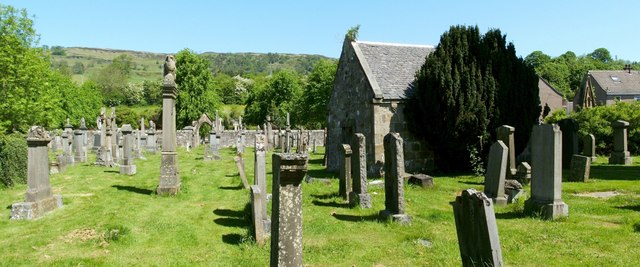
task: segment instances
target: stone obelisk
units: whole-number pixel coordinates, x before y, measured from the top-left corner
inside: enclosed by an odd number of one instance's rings
[[[180,181],[178,167],[178,162],[176,148],[177,148],[175,102],[177,94],[177,86],[175,82],[176,68],[175,59],[173,55],[169,55],[165,57],[164,70],[164,76],[162,88],[163,96],[163,116],[162,147],[161,158],[162,156],[159,184],[157,190],[157,195],[175,195],[179,192],[180,186]]]

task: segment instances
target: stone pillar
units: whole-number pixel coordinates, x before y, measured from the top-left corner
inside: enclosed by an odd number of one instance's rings
[[[506,180],[508,149],[507,147],[500,139],[491,146],[488,159],[487,170],[485,176],[485,185],[484,192],[487,197],[491,198],[494,204],[503,206],[507,204],[507,198],[505,194],[505,178]]]
[[[254,185],[257,185],[261,191],[266,195],[267,194],[266,187],[266,145],[268,142],[265,135],[259,134],[255,134],[254,171]]]
[[[123,134],[123,158],[122,163],[120,166],[120,174],[131,175],[136,174],[136,167],[132,151],[133,141],[133,136],[132,134],[133,130],[130,124],[123,125],[121,130]]]
[[[380,216],[386,219],[390,217],[395,221],[403,224],[407,224],[411,222],[411,217],[405,214],[404,191],[404,171],[403,140],[398,133],[392,133],[387,134],[384,138],[384,151],[385,191],[385,210],[380,211]]]
[[[452,204],[454,212],[458,241],[462,262],[462,266],[503,266],[501,249],[496,221],[492,201],[481,192],[479,192],[474,189],[469,189],[463,191]]]
[[[67,164],[72,164],[74,163],[72,154],[71,150],[72,150],[71,146],[69,145],[70,141],[69,141],[72,137],[67,131],[63,131],[61,135],[62,140],[63,154],[63,161]]]
[[[82,117],[80,121],[80,125],[79,128],[81,132],[82,138],[82,146],[81,146],[84,151],[83,153],[86,155],[87,154],[88,146],[88,140],[89,142],[88,135],[88,129],[86,126],[86,121],[84,117]],[[87,160],[83,161],[86,162],[86,161]]]
[[[613,129],[614,141],[614,146],[613,151],[609,160],[609,164],[616,164],[631,165],[632,159],[628,150],[627,131],[629,124],[628,122],[620,120],[610,123]]]
[[[593,134],[587,134],[583,139],[583,155],[587,157],[590,157],[592,162],[594,162],[597,158],[595,150],[596,145],[595,142],[595,138]]]
[[[267,115],[266,118],[266,132],[268,144],[267,145],[267,149],[270,149],[275,148],[275,143],[276,145],[274,134],[273,136],[273,132],[271,120],[271,116]]]
[[[339,175],[339,195],[345,200],[349,201],[349,196],[352,190],[351,189],[352,182],[351,175],[351,161],[352,151],[350,145],[346,144],[342,144],[341,149],[341,165]]]
[[[180,186],[180,182],[178,166],[176,130],[176,119],[175,102],[177,94],[177,86],[175,82],[175,58],[171,55],[166,57],[164,65],[163,98],[163,114],[162,147],[160,174],[159,184],[156,191],[158,195],[175,195],[179,192]]]
[[[532,165],[531,196],[525,203],[524,209],[526,214],[533,215],[540,214],[543,219],[552,220],[559,218],[568,216],[568,205],[562,201],[562,133],[558,126],[554,124],[543,124],[541,125],[534,125],[532,133],[532,153],[531,151]]]
[[[112,121],[108,119],[105,114],[106,110],[103,107],[100,116],[101,131],[100,136],[100,142],[101,146],[97,149],[97,155],[95,165],[110,167],[116,166],[113,161],[111,149],[112,131],[110,126]]]
[[[83,132],[82,130],[75,130],[74,132],[73,145],[75,150],[74,159],[75,162],[79,162],[83,163],[87,162],[87,156],[86,152],[85,147],[83,144],[84,141]]]
[[[60,195],[53,195],[51,189],[49,174],[49,169],[48,144],[51,140],[45,129],[39,126],[32,126],[27,137],[28,154],[27,163],[27,189],[25,197],[25,202],[13,203],[11,210],[11,219],[35,219],[43,216],[48,212],[62,206],[62,199]]]
[[[254,236],[256,242],[259,246],[263,246],[266,238],[270,236],[270,229],[271,225],[270,221],[267,216],[266,211],[266,191],[261,191],[257,185],[252,185],[250,189],[251,193],[250,200],[251,200]]]
[[[352,149],[354,153],[351,159],[352,176],[353,182],[352,191],[349,198],[351,207],[358,205],[362,208],[372,208],[372,203],[371,196],[368,192],[368,187],[366,161],[366,140],[364,135],[360,133],[356,133],[352,141]],[[314,151],[315,149],[315,138],[314,140]]]
[[[117,134],[118,136],[118,129],[116,121],[115,109],[113,106],[111,116],[109,119],[112,122],[110,123],[111,129],[111,149],[112,157],[113,161],[116,166],[119,161],[120,157],[118,141]]]
[[[302,226],[302,192],[301,183],[307,172],[307,162],[308,158],[306,154],[293,154],[277,153],[272,155],[272,170],[273,174],[272,191],[273,196],[272,211],[270,266],[302,266],[303,259]]]
[[[558,124],[562,133],[562,164],[563,168],[568,169],[570,166],[573,155],[577,154],[579,153],[578,146],[578,135],[579,125],[575,120],[571,118],[567,118],[559,121]]]
[[[517,170],[516,159],[514,136],[515,128],[507,125],[502,125],[496,129],[497,139],[503,142],[503,144],[507,146],[508,150],[507,167],[506,165],[507,171],[507,178],[512,179],[512,177],[516,175]]]

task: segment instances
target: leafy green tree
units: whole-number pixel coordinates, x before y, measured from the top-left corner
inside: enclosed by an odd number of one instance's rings
[[[532,66],[532,67],[537,68],[551,61],[551,57],[550,56],[545,54],[541,51],[533,51],[532,53],[525,57],[524,61]]]
[[[287,70],[282,70],[277,72],[264,83],[256,87],[250,94],[247,101],[247,105],[245,111],[245,117],[247,122],[256,125],[262,125],[266,120],[266,116],[269,114],[276,125],[284,126],[287,112],[291,113],[292,117],[291,125],[299,124],[294,113],[296,105],[302,94],[303,82],[302,77],[293,71]]]
[[[588,54],[589,57],[595,60],[603,63],[607,63],[612,61],[613,60],[609,51],[605,48],[597,48],[599,49],[595,49],[592,53]]]
[[[299,103],[296,114],[299,114],[300,119],[298,120],[301,125],[307,128],[319,129],[325,127],[328,113],[327,107],[333,88],[337,67],[337,62],[330,60],[321,60],[316,63],[312,71],[307,78],[307,82],[301,100]]]
[[[87,127],[95,127],[95,117],[98,115],[103,104],[103,98],[98,87],[94,82],[90,81],[85,82],[81,87],[74,84],[70,77],[66,76],[59,76],[56,83],[60,85],[60,92],[62,93],[61,108],[64,112],[60,118],[57,119],[58,123],[57,127],[62,127],[66,118],[69,118],[74,125],[78,126],[80,119],[84,117],[86,122]]]
[[[237,81],[229,75],[222,73],[217,73],[213,78],[213,85],[215,89],[220,95],[224,104],[243,104],[246,99],[246,91],[244,92],[236,90],[237,89],[236,84]]]
[[[198,119],[202,113],[214,114],[216,109],[220,106],[220,98],[214,87],[213,80],[213,76],[209,69],[207,60],[203,57],[188,49],[184,49],[176,54],[176,82],[178,86],[178,94],[176,104],[176,110],[177,114],[176,122],[178,127],[183,127],[191,124],[192,121]]]
[[[162,81],[160,80],[145,80],[142,84],[142,90],[145,102],[149,105],[161,105],[162,103]]]
[[[128,80],[131,74],[132,67],[133,65],[131,56],[124,54],[118,56],[106,67],[100,70],[90,78],[93,81],[98,85],[104,98],[104,104],[108,106],[117,106],[128,102],[128,96],[126,90],[128,86]]]
[[[81,62],[75,62],[72,68],[72,73],[75,74],[84,74],[85,70],[84,64]]]
[[[62,56],[66,55],[66,52],[64,48],[60,46],[52,46],[51,49],[51,54],[54,55]]]

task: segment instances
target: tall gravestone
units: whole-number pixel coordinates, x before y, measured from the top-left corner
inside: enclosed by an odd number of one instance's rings
[[[362,208],[371,208],[372,204],[371,195],[368,193],[367,182],[366,153],[366,147],[365,136],[357,132],[352,140],[352,146],[353,154],[351,158],[352,177],[353,181],[352,186],[352,191],[349,198],[350,204],[352,206],[358,205]]]
[[[578,141],[578,134],[579,126],[575,119],[569,118],[558,121],[558,125],[562,133],[562,163],[563,167],[567,169],[571,166],[571,161],[574,154],[579,154]]]
[[[613,151],[609,159],[609,164],[616,164],[631,165],[632,159],[628,150],[628,135],[627,130],[629,123],[625,121],[619,120],[611,123],[613,130],[613,134],[614,138],[613,143]]]
[[[345,200],[349,201],[349,196],[351,192],[351,161],[352,151],[350,145],[346,144],[342,144],[341,149],[341,164],[339,176],[339,195]]]
[[[156,131],[155,124],[154,122],[150,120],[149,123],[149,128],[146,133],[147,134],[146,151],[155,154],[157,149]]]
[[[117,166],[121,156],[118,141],[118,127],[116,121],[116,116],[115,107],[111,107],[111,114],[109,119],[111,123],[110,122],[111,130],[111,148],[112,158],[114,162],[114,166],[115,164]]]
[[[276,143],[275,140],[272,127],[271,117],[272,116],[268,115],[266,117],[266,125],[267,145],[267,150],[274,148]]]
[[[558,126],[554,124],[544,124],[540,125],[534,125],[532,133],[532,153],[531,151],[532,164],[531,197],[525,203],[525,213],[532,215],[540,214],[543,219],[552,220],[568,216],[568,205],[562,201],[562,133]]]
[[[289,153],[291,152],[292,142],[293,137],[292,136],[290,121],[290,115],[291,114],[287,113],[286,120],[285,140],[284,154],[285,153]]]
[[[492,202],[486,195],[473,189],[463,190],[462,194],[457,196],[455,202],[451,203],[453,207],[459,246],[462,262],[462,266],[503,266],[501,249],[496,221]]]
[[[27,189],[25,197],[25,202],[14,203],[11,208],[11,219],[35,219],[43,216],[48,212],[62,206],[62,199],[60,195],[53,195],[51,188],[49,174],[49,169],[48,144],[51,140],[45,129],[39,126],[32,126],[27,137]]]
[[[265,160],[266,152],[266,145],[268,142],[264,134],[255,134],[254,170],[254,185],[251,186],[254,226],[255,239],[257,244],[262,245],[264,244],[264,239],[270,235],[270,227],[271,222],[267,215],[267,207],[266,205],[267,201],[266,178],[266,164]]]
[[[97,149],[97,155],[95,165],[103,166],[107,167],[111,167],[115,166],[112,156],[111,149],[111,124],[110,120],[106,116],[106,112],[105,108],[102,108],[99,119],[101,127],[100,138],[100,142],[101,146]]]
[[[507,125],[502,125],[496,129],[497,137],[498,140],[502,141],[504,145],[508,148],[508,155],[506,167],[507,170],[506,177],[511,179],[516,175],[517,171],[515,147],[515,142],[514,138],[515,128]]]
[[[507,147],[501,140],[497,140],[490,148],[487,170],[485,176],[485,187],[484,192],[487,197],[491,198],[494,204],[503,206],[507,204],[507,197],[505,194],[505,184],[507,168],[506,167],[507,163],[508,151]]]
[[[380,215],[385,219],[391,217],[393,221],[403,224],[407,224],[411,222],[411,217],[405,214],[404,187],[404,174],[405,170],[404,166],[403,145],[403,140],[398,133],[392,133],[387,134],[384,138],[384,151],[385,191],[385,210],[380,211]]]
[[[299,154],[277,153],[272,155],[272,171],[273,175],[272,190],[273,197],[272,210],[270,266],[302,266],[303,259],[302,226],[302,192],[301,183],[307,172],[307,166],[308,156],[305,154]]]
[[[262,192],[266,195],[266,146],[268,142],[265,135],[261,134],[255,134],[254,167],[254,185],[257,185]]]
[[[179,191],[181,185],[180,180],[178,166],[176,130],[176,123],[175,102],[177,94],[177,86],[175,82],[175,77],[176,70],[175,59],[173,55],[169,55],[165,57],[164,70],[164,75],[162,93],[163,91],[163,119],[161,163],[159,184],[156,191],[158,195],[176,195]]]
[[[88,129],[86,125],[86,121],[84,117],[82,117],[80,121],[79,131],[80,130],[82,134],[82,146],[84,150],[84,154],[86,155],[87,154],[88,146]]]
[[[130,124],[123,125],[121,130],[123,134],[123,156],[122,163],[120,166],[120,174],[128,175],[132,175],[136,174],[136,166],[134,160],[132,148],[133,144],[133,129]]]
[[[86,150],[83,144],[84,140],[83,133],[83,131],[78,129],[74,131],[73,144],[75,152],[74,155],[74,161],[83,163],[87,162],[87,157]]]
[[[590,158],[593,163],[597,158],[595,150],[596,145],[595,142],[595,137],[593,134],[589,134],[583,137],[583,155]]]
[[[73,127],[70,123],[69,117],[68,119],[67,117],[66,123],[64,127],[63,140],[63,145],[64,147],[63,152],[65,160],[67,164],[74,164],[75,160],[74,154],[73,151],[73,144],[74,132]]]

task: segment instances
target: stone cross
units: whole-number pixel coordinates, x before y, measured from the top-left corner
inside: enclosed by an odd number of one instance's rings
[[[120,174],[128,175],[132,175],[136,174],[136,167],[132,151],[133,141],[133,134],[132,136],[133,129],[130,124],[124,124],[121,129],[124,138],[123,143],[123,156],[122,163],[120,166]]]
[[[506,165],[507,171],[507,178],[510,178],[516,175],[517,169],[516,164],[515,145],[514,136],[515,128],[507,125],[502,125],[496,129],[497,139],[503,142],[507,146],[508,150],[507,167]]]
[[[302,226],[302,192],[301,183],[307,172],[307,166],[308,156],[305,154],[293,154],[277,153],[272,155],[272,171],[273,175],[272,190],[273,197],[272,210],[270,266],[302,266],[303,259]]]
[[[175,72],[176,70],[175,59],[173,55],[169,55],[165,58],[164,69],[165,74],[162,89],[163,95],[163,116],[162,146],[162,156],[160,170],[159,184],[156,190],[158,195],[176,195],[179,191],[181,185],[178,168],[178,159],[177,150],[175,102],[177,94],[177,86],[175,82]]]
[[[507,197],[505,194],[505,190],[504,186],[506,177],[508,150],[507,146],[500,140],[498,140],[490,148],[489,156],[485,178],[485,186],[484,193],[493,201],[494,205],[498,205],[503,206],[507,204]]]
[[[75,152],[74,157],[74,161],[83,163],[87,162],[87,153],[85,148],[83,144],[83,131],[78,129],[73,132],[74,134],[73,141],[73,145]]]
[[[411,217],[405,214],[404,189],[404,177],[405,169],[404,167],[403,140],[398,133],[392,133],[387,134],[384,138],[384,157],[385,161],[384,165],[385,177],[385,210],[380,211],[380,215],[385,219],[391,217],[393,221],[403,224],[409,224],[411,221]]]
[[[492,202],[486,195],[473,189],[466,189],[457,197],[455,201],[451,203],[453,207],[460,253],[462,261],[462,266],[503,266],[501,249],[496,221]]]
[[[628,150],[627,131],[629,124],[628,122],[620,120],[611,123],[613,130],[613,134],[614,138],[613,143],[614,148],[609,159],[609,164],[616,164],[631,165],[632,159]]]
[[[354,206],[358,205],[362,208],[372,208],[372,203],[371,196],[368,192],[367,187],[368,184],[367,179],[366,154],[366,147],[365,136],[360,133],[356,133],[352,141],[352,146],[353,154],[351,158],[352,177],[353,181],[352,186],[352,191],[349,197],[350,205]],[[314,143],[315,145],[315,138]]]
[[[595,137],[593,134],[589,134],[583,137],[583,155],[591,158],[591,161],[594,162],[597,158],[595,150],[596,145],[595,142]]]
[[[569,118],[558,121],[558,125],[562,133],[562,164],[565,169],[568,169],[570,166],[573,155],[574,155],[579,153],[578,146],[578,134],[579,126],[575,119]]]
[[[351,176],[351,161],[352,151],[350,145],[346,144],[342,144],[341,149],[341,163],[339,177],[339,194],[344,200],[349,201],[349,196],[351,192],[352,181]]]
[[[49,163],[48,148],[47,144],[52,140],[43,127],[37,126],[32,126],[27,137],[27,189],[25,197],[25,202],[13,203],[11,209],[11,219],[36,219],[57,208],[62,206],[62,199],[60,195],[53,195],[51,188],[49,174]]]
[[[543,219],[552,220],[568,216],[568,205],[562,201],[562,133],[558,126],[554,124],[544,124],[540,125],[534,125],[532,133],[532,150],[531,154],[532,164],[531,197],[525,203],[524,210],[526,214],[533,215],[540,214]]]

